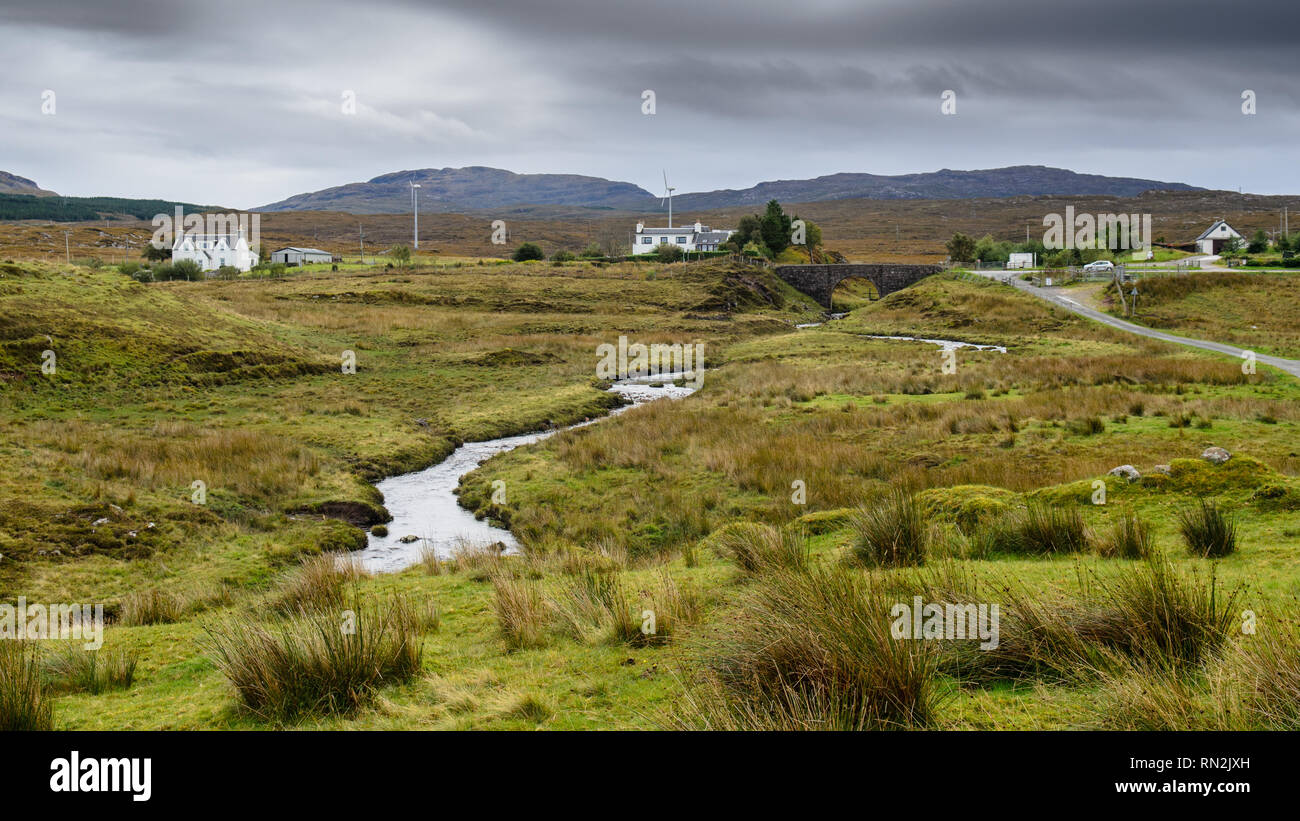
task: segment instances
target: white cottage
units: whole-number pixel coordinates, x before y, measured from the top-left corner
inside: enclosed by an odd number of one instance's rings
[[[661,245],[669,244],[678,246],[685,252],[702,251],[716,251],[721,244],[727,241],[733,232],[732,230],[713,230],[697,221],[693,225],[674,228],[662,228],[646,227],[643,222],[637,224],[633,247],[633,254],[643,254],[655,252]]]
[[[1195,241],[1196,249],[1198,253],[1214,255],[1220,253],[1231,239],[1243,240],[1242,235],[1220,218],[1201,234]]]
[[[190,233],[179,237],[172,249],[172,262],[184,259],[195,261],[205,271],[214,271],[224,266],[232,266],[243,272],[249,271],[258,261],[257,253],[251,249],[244,235],[244,230],[240,229],[238,235]]]

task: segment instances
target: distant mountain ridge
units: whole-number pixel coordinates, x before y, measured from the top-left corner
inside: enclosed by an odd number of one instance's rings
[[[411,183],[418,183],[421,212],[479,211],[523,205],[557,205],[623,210],[639,210],[658,205],[659,196],[631,183],[573,174],[518,174],[501,169],[475,166],[463,168],[423,169],[387,173],[370,180],[304,193],[254,209],[258,211],[339,211],[358,214],[408,213],[411,209]],[[675,208],[699,210],[761,204],[773,198],[786,202],[808,202],[847,199],[958,199],[1045,195],[1101,195],[1129,197],[1151,190],[1199,191],[1204,189],[1182,183],[1087,174],[1043,166],[1016,166],[1004,168],[966,171],[945,169],[935,172],[894,175],[841,173],[804,180],[764,181],[750,188],[679,194],[674,199]]]
[[[55,192],[41,189],[33,180],[0,170],[0,193],[7,194],[27,194],[41,196],[56,196]]]

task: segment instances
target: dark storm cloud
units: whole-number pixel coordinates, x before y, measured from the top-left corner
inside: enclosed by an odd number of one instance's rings
[[[1300,96],[1293,81],[1300,3],[1256,1],[1232,4],[1159,0],[941,2],[937,0],[751,0],[747,2],[564,0],[373,0],[369,2],[199,2],[6,0],[0,7],[0,52],[7,56],[0,94],[0,167],[66,193],[167,196],[246,207],[403,168],[482,164],[520,171],[585,173],[628,180],[658,191],[665,166],[681,191],[746,187],[761,180],[853,171],[891,173],[1032,163],[1260,191],[1300,190]],[[938,96],[949,88],[957,93],[958,115],[941,117]],[[58,92],[58,115],[42,116],[38,103],[45,88]],[[1240,115],[1242,90],[1258,93],[1258,116]],[[639,112],[645,88],[659,96],[654,118]],[[357,115],[342,115],[340,97],[355,93]]]

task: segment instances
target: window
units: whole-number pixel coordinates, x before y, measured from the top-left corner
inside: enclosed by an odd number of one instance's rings
[[[652,237],[647,236],[642,238],[642,244],[653,244],[653,240]]]
[[[669,241],[668,237],[664,236],[660,238],[660,244],[667,244]]]
[[[687,242],[687,238],[684,236],[678,236],[675,243],[685,245]]]

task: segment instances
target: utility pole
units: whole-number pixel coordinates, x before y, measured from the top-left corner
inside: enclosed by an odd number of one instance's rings
[[[65,252],[66,262],[70,265],[70,255],[69,232],[65,230]]]
[[[364,242],[363,231],[361,223],[358,223],[359,239],[360,246],[361,264],[365,265],[364,264]]]

